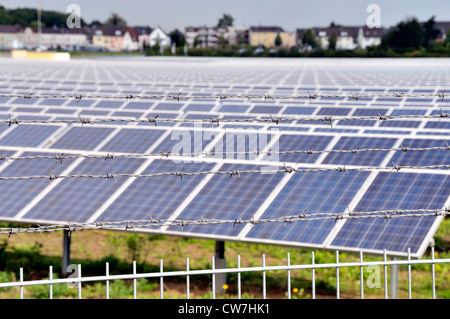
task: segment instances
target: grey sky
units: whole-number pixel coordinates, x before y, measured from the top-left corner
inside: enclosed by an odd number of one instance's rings
[[[7,8],[28,7],[38,7],[40,4],[43,9],[60,11],[65,12],[68,5],[72,3],[80,5],[81,15],[85,21],[90,22],[95,19],[103,21],[114,11],[126,19],[129,25],[139,25],[160,26],[168,32],[176,28],[183,30],[187,26],[211,26],[215,25],[224,12],[233,15],[235,25],[249,26],[260,25],[278,25],[289,31],[293,31],[297,28],[302,28],[316,26],[327,26],[332,20],[336,23],[347,25],[364,25],[370,13],[366,11],[368,5],[372,3],[380,5],[381,11],[381,26],[391,26],[408,17],[415,17],[422,21],[426,20],[435,15],[437,21],[450,21],[450,0],[303,0],[127,0],[109,0],[0,0],[0,4]]]

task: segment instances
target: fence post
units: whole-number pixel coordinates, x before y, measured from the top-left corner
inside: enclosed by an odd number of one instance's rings
[[[291,299],[291,285],[290,268],[290,255],[291,254],[287,253],[287,268],[288,266],[287,275],[287,285],[288,295],[288,299]]]
[[[51,282],[49,285],[49,299],[53,299],[53,285]],[[51,266],[49,266],[49,280],[52,281],[53,277],[53,267]]]
[[[339,299],[340,299],[339,284],[339,268],[337,265],[336,270],[336,298]],[[339,263],[339,251],[336,251],[336,265],[340,264]]]
[[[163,259],[160,259],[160,271],[161,275],[160,280],[160,299],[163,299],[163,275],[162,277],[163,271]]]
[[[133,299],[137,299],[137,280],[135,276],[137,274],[136,269],[136,261],[133,261],[133,276],[134,274],[133,283]]]
[[[384,267],[384,295],[385,299],[388,299],[388,294],[387,281],[388,283],[387,276],[387,263],[386,265],[387,259],[387,252],[385,248],[383,253]]]
[[[314,266],[315,262],[315,256],[314,251],[311,252],[312,258],[312,263],[311,261],[312,269],[312,299],[315,299],[315,270]]]
[[[265,254],[262,254],[262,259],[263,275],[262,273],[263,277],[263,299],[266,299],[266,273],[264,269],[265,267]]]
[[[106,283],[106,299],[109,299],[109,280],[106,280],[105,285]],[[107,262],[105,263],[106,271],[106,275],[108,279],[109,276],[109,262]]]
[[[411,280],[411,265],[412,264],[408,263],[408,298],[411,299],[411,287],[412,289]],[[408,248],[408,261],[412,260],[411,259],[410,252],[410,248]]]
[[[397,264],[393,264],[391,267],[391,280],[390,285],[391,295],[391,299],[397,299],[398,295],[398,269],[399,265]],[[398,258],[397,257],[393,257],[392,259],[394,262],[398,260]]]
[[[186,275],[186,298],[189,299],[190,299],[189,292],[189,275]],[[186,258],[186,271],[188,274],[189,270],[189,258]]]
[[[363,266],[360,266],[360,293],[361,299],[364,299],[364,281],[363,270]],[[360,262],[362,265],[363,261],[363,252],[364,251],[360,250]]]
[[[19,275],[20,284],[21,283],[23,283],[23,268],[20,268]],[[23,285],[20,285],[20,290],[19,288],[20,292],[20,299],[23,299]]]
[[[436,299],[435,290],[435,264],[433,263],[431,264],[432,272],[432,299]],[[432,245],[431,250],[431,260],[434,261],[434,248]]]
[[[237,280],[238,280],[237,284],[238,288],[238,299],[241,299],[241,274],[242,273],[238,272],[238,276]],[[238,255],[237,258],[237,267],[239,270],[240,266],[240,255]]]
[[[78,298],[80,299],[82,298],[81,287],[81,264],[78,264],[78,280],[79,278],[78,287]]]
[[[214,256],[211,257],[212,267],[213,272],[212,275],[212,299],[215,299],[215,293],[216,289],[215,284],[215,261]]]

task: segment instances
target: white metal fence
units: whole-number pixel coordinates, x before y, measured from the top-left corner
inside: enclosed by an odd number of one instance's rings
[[[189,258],[186,259],[186,270],[165,272],[163,268],[163,260],[160,260],[160,271],[152,273],[137,273],[135,260],[133,264],[133,274],[109,275],[109,264],[106,263],[105,276],[82,277],[81,265],[74,266],[73,273],[67,278],[53,279],[53,267],[49,266],[49,279],[24,281],[23,268],[20,268],[19,281],[0,283],[0,288],[20,287],[20,299],[24,299],[24,286],[48,285],[50,299],[53,299],[53,285],[64,283],[77,289],[79,299],[82,299],[82,283],[93,282],[106,282],[106,299],[109,299],[110,282],[116,280],[133,280],[133,298],[137,299],[138,286],[137,279],[142,278],[160,278],[160,298],[164,299],[164,278],[171,277],[186,277],[186,298],[190,299],[190,279],[199,275],[211,275],[211,284],[212,299],[216,299],[217,284],[217,276],[232,273],[237,273],[237,298],[242,299],[241,274],[249,272],[262,272],[262,296],[265,300],[267,296],[266,274],[272,271],[286,271],[287,279],[286,297],[291,300],[291,270],[307,269],[311,270],[312,299],[316,299],[316,286],[315,269],[336,269],[336,298],[340,299],[339,274],[340,268],[349,267],[360,267],[360,298],[364,299],[364,280],[363,267],[379,266],[384,268],[384,298],[388,299],[388,267],[394,269],[400,265],[407,265],[408,283],[408,298],[412,300],[412,285],[411,266],[421,264],[431,265],[431,271],[430,278],[432,290],[432,298],[436,299],[436,285],[435,264],[450,263],[450,259],[434,259],[434,249],[432,246],[430,259],[411,260],[409,248],[407,260],[388,260],[385,249],[383,259],[384,260],[365,262],[361,250],[359,262],[339,262],[339,251],[336,251],[336,263],[315,264],[314,250],[311,253],[311,264],[291,265],[289,252],[287,256],[287,264],[280,266],[266,266],[264,253],[262,257],[262,266],[252,267],[241,267],[240,256],[237,256],[237,268],[216,268],[215,256],[211,261],[212,269],[196,270],[189,270]]]

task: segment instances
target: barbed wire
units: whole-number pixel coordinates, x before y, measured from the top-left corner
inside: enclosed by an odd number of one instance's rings
[[[381,124],[381,121],[404,119],[435,119],[450,118],[450,114],[444,113],[441,107],[441,113],[429,115],[417,114],[389,116],[391,115],[382,115],[376,111],[377,116],[334,116],[332,112],[329,116],[313,116],[291,117],[273,117],[271,114],[270,117],[238,118],[232,119],[225,119],[218,117],[211,117],[207,119],[185,119],[163,118],[158,118],[158,114],[154,117],[149,116],[145,119],[127,118],[100,118],[93,120],[86,118],[82,118],[80,114],[77,119],[27,119],[21,120],[14,118],[9,113],[9,119],[1,119],[0,123],[11,125],[28,124],[64,124],[79,123],[84,124],[105,123],[112,123],[116,122],[125,123],[148,123],[157,126],[157,122],[187,123],[208,123],[212,126],[216,124],[218,127],[220,123],[250,123],[254,122],[279,124],[282,122],[299,122],[303,121],[322,122],[333,126],[333,121],[346,121],[369,120],[378,120]]]
[[[77,103],[83,99],[123,99],[127,101],[133,99],[170,99],[178,101],[185,99],[214,99],[218,100],[233,99],[257,99],[270,100],[305,99],[328,98],[338,98],[356,100],[363,98],[386,97],[400,98],[417,97],[437,97],[443,101],[446,95],[444,91],[433,93],[407,94],[403,92],[399,92],[372,94],[360,94],[351,92],[351,94],[322,94],[314,93],[302,94],[286,96],[276,96],[269,93],[265,94],[250,94],[230,95],[219,93],[219,95],[205,95],[185,94],[181,91],[176,94],[152,94],[148,95],[137,94],[111,95],[93,95],[91,94],[83,95],[75,93],[73,94],[50,94],[18,93],[0,94],[0,97],[10,97],[23,98],[24,100],[33,99],[46,99],[59,98],[74,99]]]
[[[119,154],[111,153],[104,155],[82,154],[64,155],[65,153],[50,155],[38,155],[16,156],[10,156],[0,155],[0,161],[7,161],[41,159],[53,159],[62,164],[63,160],[84,158],[95,159],[113,160],[116,158],[142,158],[161,157],[159,159],[173,157],[209,157],[235,155],[253,155],[272,154],[276,155],[289,154],[306,154],[314,156],[315,155],[329,153],[352,153],[357,156],[359,153],[370,152],[381,152],[400,151],[404,152],[413,151],[429,151],[440,150],[445,151],[450,150],[450,146],[447,141],[443,141],[444,146],[426,147],[417,147],[417,148],[401,145],[400,147],[392,148],[364,148],[358,149],[356,144],[354,148],[348,149],[337,149],[315,150],[313,148],[308,150],[297,150],[275,151],[269,150],[265,151],[261,150],[249,151],[233,151],[221,152],[211,151],[183,153],[162,152],[156,153],[146,153],[142,154],[138,153],[123,153]]]
[[[201,225],[230,224],[234,226],[242,224],[249,224],[254,225],[272,223],[281,223],[288,224],[303,221],[334,220],[335,221],[347,219],[380,218],[387,220],[396,218],[419,217],[433,216],[436,217],[441,216],[445,217],[449,215],[448,208],[441,208],[439,209],[412,209],[408,210],[402,209],[396,209],[372,211],[363,212],[335,213],[310,213],[306,214],[306,209],[302,214],[290,215],[286,215],[277,218],[263,219],[254,219],[253,217],[249,219],[235,218],[237,219],[210,219],[201,217],[200,219],[154,219],[149,214],[149,219],[114,221],[104,221],[85,223],[75,223],[69,222],[65,224],[41,225],[34,227],[6,227],[0,228],[0,234],[6,234],[9,236],[21,233],[39,233],[65,230],[71,232],[79,230],[114,230],[135,231],[139,229],[155,227],[168,227],[181,226],[183,231],[183,227]]]
[[[64,175],[52,174],[51,170],[49,170],[49,175],[10,176],[0,176],[0,181],[13,180],[50,179],[50,182],[57,179],[84,178],[115,179],[120,177],[131,178],[145,178],[161,176],[178,176],[182,180],[184,176],[215,175],[229,175],[230,177],[237,176],[240,178],[241,174],[252,174],[256,173],[261,174],[287,173],[300,172],[304,173],[309,172],[326,172],[332,171],[343,172],[348,175],[350,171],[372,171],[376,170],[383,171],[398,171],[406,169],[416,170],[425,169],[439,169],[441,168],[450,169],[450,164],[431,165],[423,166],[414,166],[401,164],[397,165],[392,161],[393,167],[370,166],[362,167],[346,167],[346,165],[335,167],[311,168],[302,168],[300,169],[286,166],[282,169],[269,169],[242,170],[238,169],[229,171],[229,170],[220,171],[220,170],[211,171],[184,172],[184,167],[181,171],[169,172],[162,172],[146,174],[114,173],[113,169],[111,173],[103,174],[74,174]]]

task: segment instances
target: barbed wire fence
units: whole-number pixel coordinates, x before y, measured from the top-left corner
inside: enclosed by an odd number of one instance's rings
[[[190,220],[174,219],[170,220],[160,219],[138,220],[92,223],[73,223],[23,228],[0,228],[0,233],[10,236],[14,234],[63,230],[70,231],[96,229],[119,229],[126,230],[149,227],[202,225],[221,224],[257,224],[273,222],[280,223],[334,219],[379,218],[389,219],[403,217],[448,216],[448,211],[446,207],[437,209],[401,210],[397,209],[367,212],[329,213],[312,213],[268,219],[236,219],[232,220],[206,219]],[[9,114],[9,119],[0,120],[0,123],[11,125],[28,124],[74,124],[78,123],[82,125],[100,123],[148,123],[155,126],[159,123],[169,122],[176,123],[205,123],[218,126],[222,123],[270,123],[278,125],[283,122],[322,122],[333,126],[334,121],[376,120],[383,121],[409,119],[450,119],[450,114],[445,113],[441,107],[440,113],[428,115],[418,114],[399,115],[394,116],[377,113],[372,116],[336,116],[332,113],[328,116],[310,116],[276,117],[272,116],[247,118],[223,119],[219,117],[211,117],[207,119],[182,119],[151,117],[137,119],[131,118],[98,118],[94,120],[84,118],[79,114],[75,119],[36,119],[20,120]],[[177,94],[145,95],[126,94],[122,95],[62,94],[44,94],[24,93],[0,94],[2,98],[45,99],[59,98],[74,99],[77,103],[84,99],[122,99],[126,101],[134,99],[167,99],[177,101],[196,99],[219,100],[242,99],[271,101],[280,100],[335,98],[352,100],[369,99],[378,97],[399,99],[408,98],[436,98],[442,102],[446,96],[445,90],[434,93],[408,94],[401,92],[374,94],[323,94],[313,93],[285,96],[274,96],[269,93],[260,95],[228,95],[224,94],[214,95]],[[393,166],[329,166],[317,168],[297,168],[285,166],[281,169],[263,170],[224,170],[188,172],[180,171],[143,174],[116,173],[98,174],[73,174],[63,175],[53,174],[50,169],[48,175],[8,176],[0,176],[0,181],[15,180],[48,179],[50,182],[57,179],[78,178],[98,178],[102,179],[131,178],[144,178],[162,176],[177,176],[182,180],[184,176],[215,175],[227,175],[240,178],[241,174],[296,173],[337,171],[349,174],[349,171],[381,171],[396,172],[403,170],[450,169],[450,164],[429,165],[421,166],[398,164],[391,162]],[[365,148],[312,150],[264,151],[260,150],[239,152],[205,152],[174,154],[166,152],[143,154],[134,154],[130,153],[98,155],[86,154],[65,154],[26,156],[1,156],[0,161],[28,160],[35,159],[52,159],[62,163],[64,159],[87,158],[109,159],[122,158],[146,158],[153,157],[162,159],[173,156],[184,157],[227,155],[274,154],[307,154],[312,155],[330,153],[352,153],[356,155],[365,152],[381,152],[400,151],[404,152],[450,150],[448,142],[443,140],[443,147],[420,147],[416,148],[402,145],[396,148]]]
[[[357,100],[364,98],[384,97],[389,98],[430,97],[437,98],[443,101],[446,95],[445,90],[440,91],[442,92],[413,94],[406,94],[403,92],[398,92],[371,94],[361,94],[357,93],[345,94],[323,94],[313,93],[303,94],[279,96],[268,93],[264,94],[244,94],[236,95],[219,93],[219,95],[205,95],[185,94],[181,91],[176,94],[137,94],[111,95],[88,94],[84,95],[78,94],[75,91],[74,94],[47,94],[21,93],[1,93],[0,97],[9,98],[15,97],[27,100],[32,99],[45,99],[58,98],[73,99],[78,102],[84,99],[122,99],[127,101],[133,99],[170,99],[178,101],[185,99],[214,99],[218,100],[233,99],[249,99],[276,100],[299,99],[334,98]]]
[[[254,225],[270,223],[284,223],[285,225],[297,222],[303,222],[323,220],[364,219],[362,218],[382,218],[386,220],[390,219],[412,217],[422,217],[431,216],[435,217],[442,216],[448,216],[450,211],[446,208],[441,208],[437,209],[413,209],[409,210],[399,209],[359,212],[352,211],[345,213],[307,213],[292,215],[285,215],[279,218],[263,219],[245,219],[241,218],[233,219],[211,219],[207,218],[193,219],[156,219],[149,215],[149,219],[114,221],[104,221],[85,223],[77,223],[69,222],[65,224],[41,225],[37,225],[37,227],[4,227],[0,228],[0,234],[6,234],[9,236],[21,233],[38,233],[60,231],[65,230],[71,232],[79,230],[112,230],[135,231],[139,229],[143,229],[155,227],[173,227],[178,226],[182,228],[189,226],[202,225],[207,225],[230,224],[233,226],[244,224],[249,224]]]

